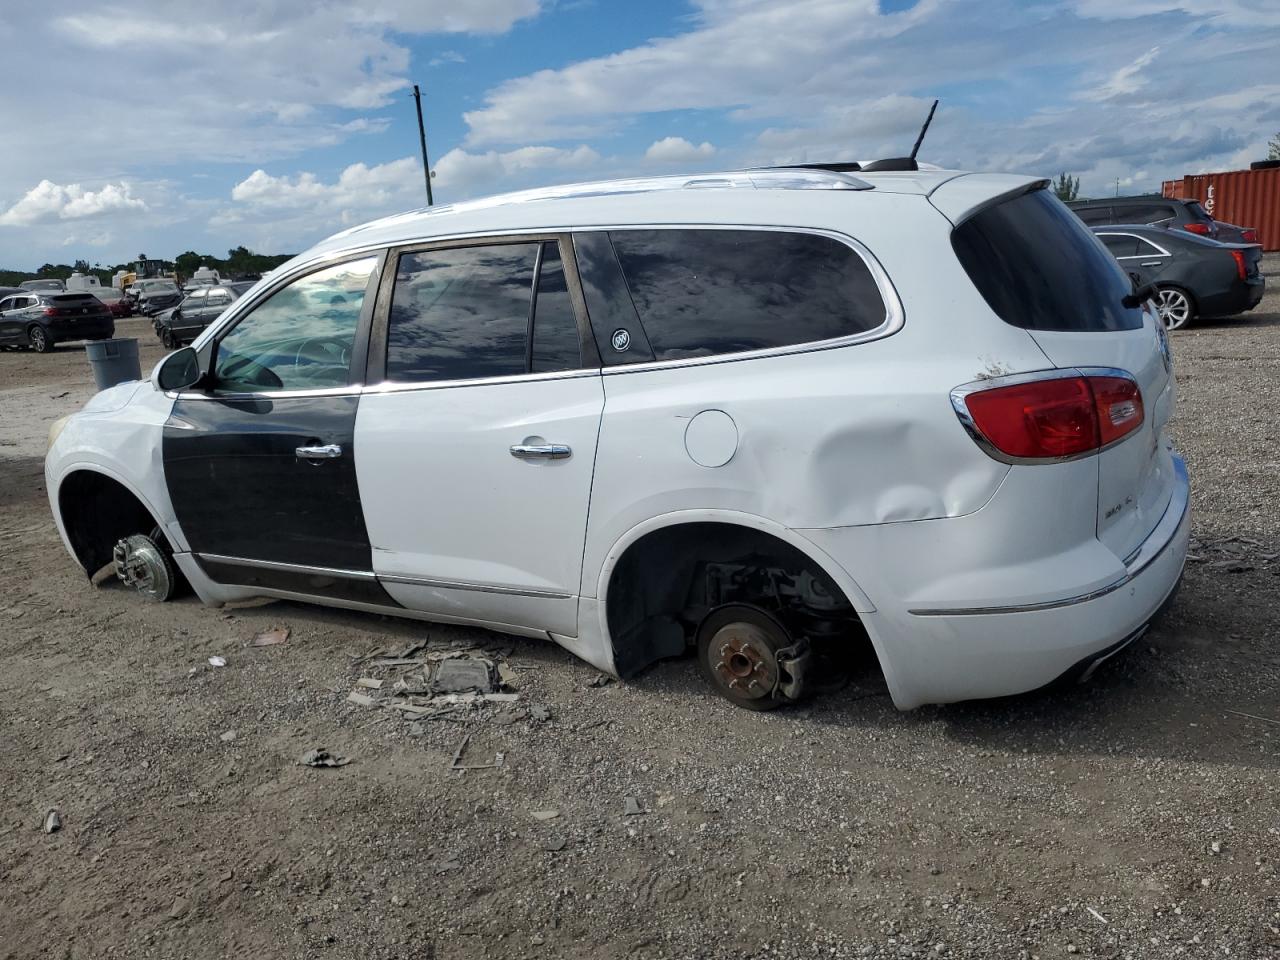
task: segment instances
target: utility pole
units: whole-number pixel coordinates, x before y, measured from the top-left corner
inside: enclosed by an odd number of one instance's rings
[[[1119,198],[1120,179],[1116,177],[1115,184],[1115,196]],[[425,152],[425,145],[424,150]]]
[[[414,84],[413,91],[416,107],[424,171],[424,175],[428,206],[433,206],[433,198],[431,180],[431,170],[429,165],[419,86]]]

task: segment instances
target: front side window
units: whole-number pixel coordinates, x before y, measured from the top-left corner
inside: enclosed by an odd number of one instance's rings
[[[181,308],[188,310],[198,309],[203,305],[206,295],[206,291],[196,291],[185,297],[181,304]]]
[[[633,302],[657,361],[714,355],[816,342],[868,332],[885,323],[887,307],[867,264],[852,247],[831,237],[786,231],[693,229],[611,231],[610,237]]]
[[[371,257],[332,266],[305,276],[280,289],[240,319],[231,330],[220,338],[216,349],[214,369],[215,389],[222,391],[251,392],[341,387],[349,383],[350,365],[363,301],[377,258]]]

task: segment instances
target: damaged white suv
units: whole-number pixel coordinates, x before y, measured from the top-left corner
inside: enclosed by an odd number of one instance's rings
[[[693,646],[715,690],[741,705],[761,709],[798,698],[829,676],[827,661],[868,638],[898,707],[1019,693],[1090,669],[1140,634],[1178,584],[1188,542],[1188,481],[1165,432],[1175,396],[1163,328],[1105,249],[1038,179],[946,171],[856,172],[840,169],[777,169],[564,187],[418,211],[345,231],[295,259],[237,301],[188,348],[165,357],[147,381],[108,389],[55,430],[45,468],[51,505],[69,552],[89,574],[114,560],[119,576],[155,599],[167,599],[184,579],[209,605],[263,594],[552,639],[603,670],[625,677]]]

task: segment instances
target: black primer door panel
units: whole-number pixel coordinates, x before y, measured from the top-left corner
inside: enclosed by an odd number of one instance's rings
[[[178,520],[194,552],[309,566],[371,571],[371,549],[361,507],[355,470],[354,429],[359,396],[341,396],[238,399],[177,400],[164,430],[163,455],[166,482]],[[299,459],[296,448],[332,444],[341,446],[341,455],[331,459]]]

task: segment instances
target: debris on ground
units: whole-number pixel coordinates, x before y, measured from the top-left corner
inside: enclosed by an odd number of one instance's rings
[[[353,691],[346,698],[347,702],[353,703],[365,707],[373,707],[377,701],[373,697]]]
[[[599,673],[590,680],[586,685],[591,688],[599,688],[607,686],[613,683],[615,678],[607,674]]]
[[[567,845],[567,840],[561,836],[557,836],[542,841],[539,845],[544,851],[551,852],[558,852],[563,850]]]
[[[536,819],[540,821],[546,821],[558,818],[560,814],[559,810],[550,809],[546,810],[540,810],[532,811],[531,815]]]
[[[227,663],[226,659],[223,657],[214,655],[208,658],[208,664],[213,667],[218,668],[225,667]]]
[[[43,832],[47,834],[51,834],[61,829],[62,823],[60,812],[55,808],[50,808],[43,819],[42,826]]]
[[[479,658],[455,658],[442,661],[437,668],[432,679],[432,690],[437,693],[460,693],[474,691],[487,694],[493,692],[493,682],[492,678],[493,666],[490,661]]]
[[[190,904],[188,900],[180,896],[176,897],[168,913],[169,919],[180,919],[188,913],[190,908]]]
[[[342,767],[352,762],[348,758],[334,755],[324,748],[315,748],[304,753],[299,761],[300,765],[315,767]]]
[[[646,812],[636,797],[626,796],[624,799],[624,816],[632,816],[641,815]]]
[[[461,760],[472,734],[468,733],[463,738],[453,756],[450,769],[460,771],[486,769],[501,767],[505,761],[503,752],[498,752],[493,763],[483,764],[462,764]]]
[[[258,634],[251,640],[249,645],[253,647],[263,647],[284,644],[290,636],[290,628],[278,626]]]
[[[361,677],[356,681],[357,685],[363,688],[375,690],[380,690],[383,685],[383,680],[365,677]]]
[[[237,737],[237,731],[234,729],[230,729],[221,734],[219,739],[225,743],[233,742]]]
[[[532,719],[538,722],[544,722],[549,721],[552,717],[552,713],[549,707],[542,705],[534,705],[529,708],[529,714]]]

